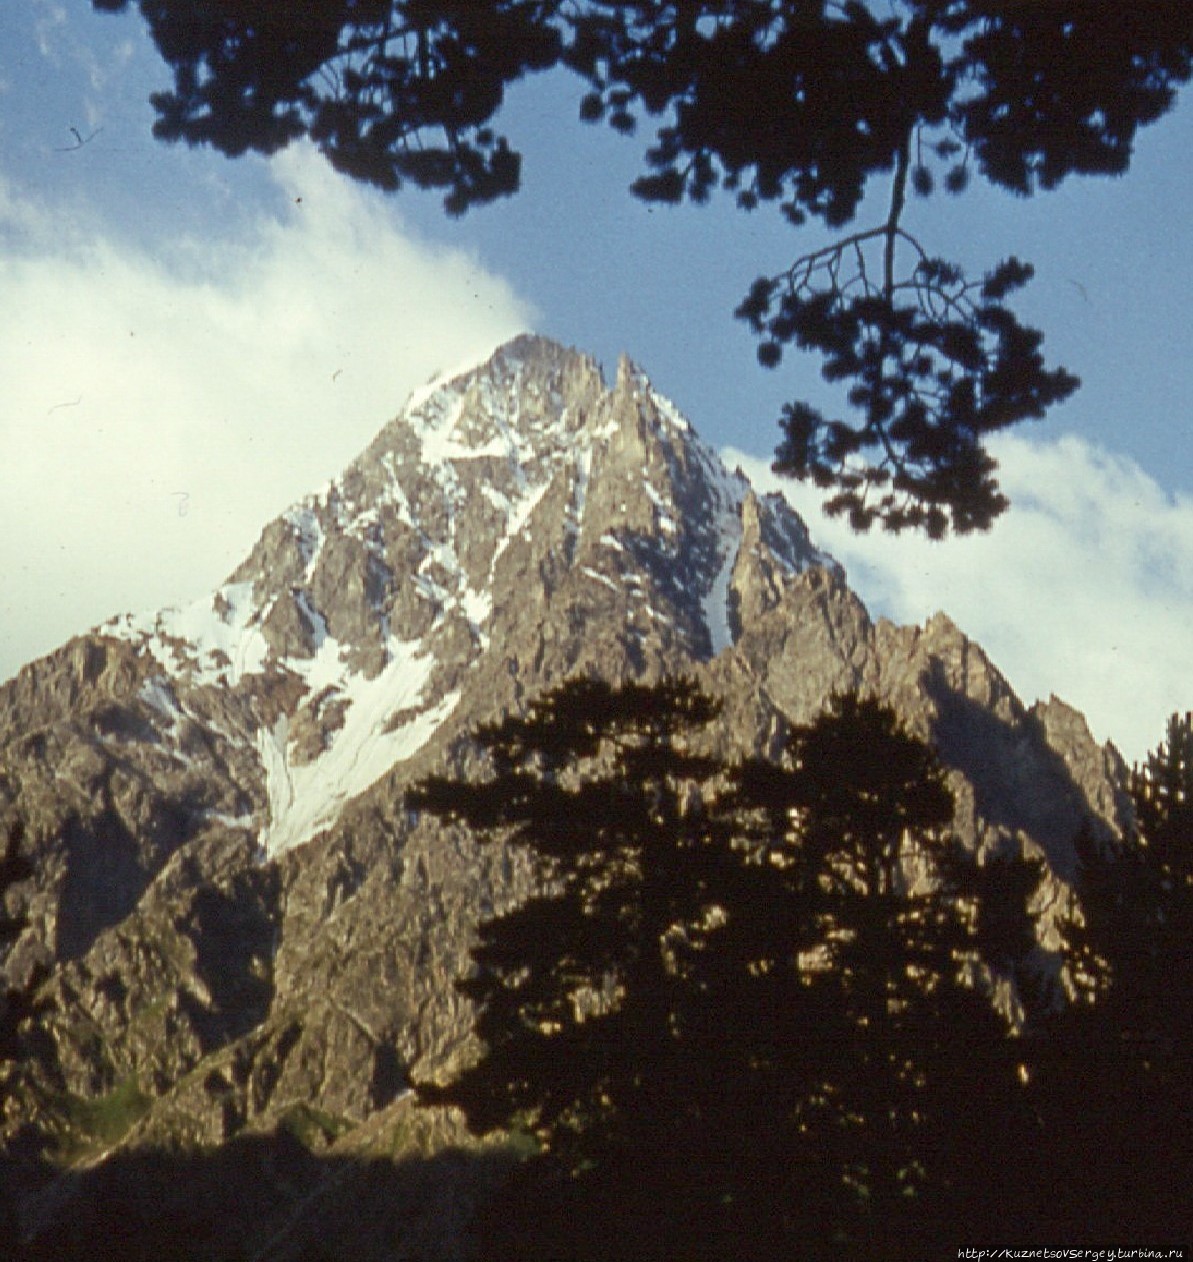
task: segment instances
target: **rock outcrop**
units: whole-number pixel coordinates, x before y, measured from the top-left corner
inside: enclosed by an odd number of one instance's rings
[[[758,495],[713,453],[627,359],[609,389],[591,358],[528,336],[503,347],[483,367],[421,390],[343,475],[266,527],[253,552],[216,593],[187,609],[117,618],[28,667],[0,689],[0,815],[22,818],[37,874],[8,893],[30,924],[4,963],[13,979],[50,966],[47,1015],[29,1035],[30,1057],[8,1085],[2,1140],[28,1178],[19,1198],[22,1233],[49,1256],[75,1256],[65,1220],[83,1223],[120,1169],[145,1174],[136,1154],[168,1152],[204,1196],[239,1220],[249,1257],[301,1257],[336,1194],[334,1211],[392,1193],[385,1232],[367,1240],[353,1224],[354,1256],[416,1256],[429,1228],[425,1204],[441,1206],[433,1257],[467,1249],[457,1219],[503,1158],[468,1142],[456,1120],[410,1107],[409,1076],[446,1074],[470,1054],[470,1012],[451,982],[465,970],[477,920],[527,895],[531,876],[520,855],[406,815],[401,788],[433,768],[470,766],[469,730],[578,671],[616,679],[693,673],[725,703],[713,740],[721,751],[775,751],[787,726],[814,718],[834,689],[860,689],[885,699],[940,751],[957,798],[957,829],[976,853],[1012,848],[1046,856],[1060,903],[1081,827],[1112,837],[1124,823],[1121,761],[1092,740],[1081,716],[1056,700],[1027,709],[986,655],[941,614],[921,628],[876,623],[782,498]],[[435,1189],[377,1160],[438,1152]],[[219,1189],[231,1170],[248,1171],[242,1204]]]

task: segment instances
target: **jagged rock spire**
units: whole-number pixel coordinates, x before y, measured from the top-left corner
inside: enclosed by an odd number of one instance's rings
[[[395,766],[416,756],[457,713],[475,712],[464,680],[539,632],[553,634],[551,611],[563,599],[583,614],[579,637],[552,640],[558,656],[539,655],[544,680],[584,667],[610,674],[659,671],[708,658],[729,646],[764,568],[770,584],[830,560],[813,547],[801,519],[778,496],[757,500],[740,473],[731,473],[625,355],[609,390],[592,358],[529,334],[502,347],[482,366],[419,390],[345,473],[267,526],[254,550],[213,599],[187,610],[113,622],[100,634],[127,638],[156,659],[164,681],[184,691],[217,687],[248,695],[268,687],[276,702],[239,731],[258,751],[268,802],[259,837],[271,855],[307,840],[335,820],[341,807]]]

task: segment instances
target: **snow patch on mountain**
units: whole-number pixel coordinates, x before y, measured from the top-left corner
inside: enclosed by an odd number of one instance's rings
[[[734,639],[729,609],[730,586],[742,539],[742,509],[751,484],[740,472],[729,472],[716,454],[699,440],[694,440],[693,448],[702,466],[711,501],[712,533],[716,546],[717,567],[702,598],[702,609],[714,656],[732,646]]]
[[[270,857],[309,840],[334,822],[344,804],[426,746],[461,699],[436,679],[456,678],[491,648],[496,605],[536,618],[535,592],[502,589],[501,561],[517,542],[628,600],[627,613],[692,640],[692,651],[720,653],[733,643],[732,582],[743,536],[743,506],[751,487],[740,471],[731,473],[638,367],[623,357],[613,390],[606,388],[594,360],[529,336],[502,348],[481,367],[443,376],[415,393],[359,460],[268,528],[248,562],[213,597],[178,610],[114,620],[100,630],[149,651],[162,674],[143,696],[175,730],[173,707],[188,710],[187,689],[201,684],[247,695],[243,727],[223,735],[256,753],[268,805],[258,839]],[[777,501],[761,508],[769,545],[787,573],[832,560],[815,551],[798,516]],[[520,557],[514,574],[533,574]]]
[[[390,640],[386,668],[374,679],[343,670],[343,648],[329,638],[310,662],[290,662],[302,672],[312,695],[332,696],[345,707],[343,727],[329,734],[326,751],[309,762],[295,762],[289,717],[283,713],[271,727],[258,730],[257,747],[265,773],[270,817],[260,836],[260,844],[269,858],[310,840],[336,820],[344,804],[369,788],[394,767],[418,753],[453,711],[461,695],[456,690],[428,705],[425,693],[437,662],[419,644]]]
[[[298,539],[305,568],[305,574],[309,578],[317,561],[325,539],[325,535],[321,523],[308,502],[293,507],[283,514],[283,518],[294,530]]]
[[[454,368],[436,373],[421,387],[416,388],[408,398],[403,411],[409,413],[419,410],[434,396],[461,379],[483,369],[492,357],[494,352],[490,349],[460,361]]]
[[[199,600],[179,609],[169,608],[151,613],[119,615],[97,629],[100,634],[132,643],[147,650],[164,670],[173,675],[184,675],[191,684],[237,685],[245,676],[263,671],[269,656],[269,646],[257,623],[251,581],[223,585],[212,597]]]

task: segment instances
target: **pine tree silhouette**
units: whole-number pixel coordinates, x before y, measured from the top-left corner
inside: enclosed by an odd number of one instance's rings
[[[1118,843],[1099,843],[1086,833],[1079,837],[1078,910],[1066,927],[1066,962],[1078,992],[1074,1002],[1057,1014],[1040,1045],[1042,1060],[1036,1094],[1048,1138],[1047,1164],[1054,1174],[1053,1211],[1104,1239],[1129,1237],[1180,1244],[1188,1222],[1188,1189],[1193,1181],[1193,848],[1193,731],[1189,715],[1172,715],[1165,739],[1129,777],[1137,830]]]
[[[841,416],[827,416],[801,399],[782,410],[778,468],[815,483],[856,528],[921,528],[934,536],[985,528],[1006,506],[986,440],[1009,426],[1038,417],[1074,392],[1076,377],[1044,364],[1041,333],[1020,323],[1005,299],[1031,278],[1031,265],[1010,257],[971,277],[908,231],[910,201],[939,189],[956,196],[979,178],[1023,197],[1056,187],[1072,175],[1121,175],[1129,165],[1138,131],[1165,114],[1193,72],[1193,20],[1187,0],[1124,4],[992,3],[988,0],[891,0],[887,3],[739,0],[732,4],[616,4],[598,0],[520,0],[499,4],[398,0],[295,6],[235,0],[197,8],[193,0],[138,0],[137,6],[173,76],[171,88],[153,95],[158,138],[213,146],[228,154],[271,153],[305,135],[345,174],[393,191],[406,184],[441,190],[449,215],[510,195],[521,186],[521,154],[500,130],[505,96],[521,78],[553,69],[572,73],[583,89],[578,116],[630,137],[652,131],[632,193],[649,202],[703,204],[719,193],[745,211],[776,207],[795,231],[816,220],[835,234],[776,274],[760,276],[736,311],[758,336],[758,361],[773,368],[791,346],[818,352],[827,381],[847,383]],[[875,182],[886,184],[885,205],[869,224],[849,231]],[[134,0],[91,0],[98,10],[124,11]]]
[[[477,733],[493,772],[484,782],[424,781],[407,803],[527,848],[538,864],[542,893],[482,926],[472,975],[457,984],[478,1006],[476,1029],[486,1050],[447,1086],[419,1085],[422,1102],[456,1105],[478,1133],[517,1126],[533,1133],[540,1149],[484,1221],[492,1257],[609,1257],[604,1222],[626,1258],[820,1257],[913,1255],[949,1237],[972,1215],[1005,1210],[1013,1198],[995,1152],[1021,1146],[1028,1124],[1014,1040],[981,986],[984,941],[1018,961],[1013,913],[980,934],[972,895],[980,880],[950,832],[953,800],[932,752],[878,703],[842,696],[813,724],[793,729],[783,761],[736,764],[690,751],[718,708],[688,681],[617,688],[587,680],[566,684],[517,717]]]

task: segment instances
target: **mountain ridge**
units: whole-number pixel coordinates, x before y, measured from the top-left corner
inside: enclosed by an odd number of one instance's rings
[[[1039,907],[1040,957],[1052,951],[1080,829],[1112,839],[1128,819],[1121,760],[1061,701],[1025,706],[986,655],[941,614],[920,628],[875,621],[781,496],[760,496],[719,460],[627,357],[608,387],[593,359],[536,336],[522,336],[478,366],[419,390],[344,473],[276,518],[218,592],[186,609],[115,618],[26,668],[0,690],[0,816],[23,821],[37,875],[10,893],[30,925],[3,964],[14,980],[47,966],[50,1009],[10,1099],[0,1138],[12,1152],[32,1132],[76,1172],[106,1152],[158,1145],[214,1148],[299,1123],[313,1151],[352,1152],[384,1131],[402,1152],[408,1080],[446,1075],[473,1055],[470,1010],[451,983],[465,971],[477,920],[523,899],[533,887],[525,858],[404,811],[402,786],[431,770],[465,772],[475,763],[468,732],[577,672],[617,681],[689,673],[723,703],[707,741],[722,755],[777,752],[788,726],[815,718],[833,691],[859,690],[887,700],[911,729],[935,743],[957,801],[955,829],[978,857],[1012,851],[1045,857],[1052,873]],[[22,1211],[26,1235],[46,1231],[45,1204],[77,1204],[89,1184],[36,1167]],[[137,1103],[115,1141],[78,1119],[113,1098]],[[418,1142],[440,1147],[464,1142],[457,1121],[427,1118]]]

